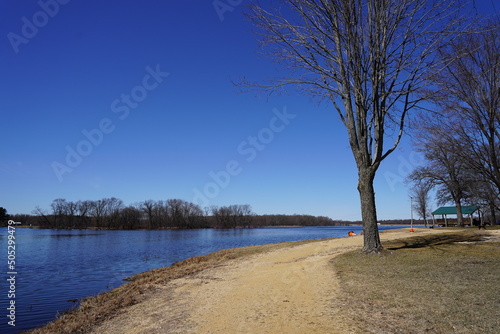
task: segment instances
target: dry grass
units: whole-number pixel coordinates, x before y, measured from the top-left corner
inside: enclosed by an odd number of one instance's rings
[[[388,251],[379,256],[369,256],[354,252],[347,253],[332,260],[341,282],[342,298],[338,302],[343,316],[351,320],[356,329],[352,332],[367,333],[498,333],[500,326],[500,290],[497,284],[500,273],[500,242],[477,242],[485,235],[471,230],[460,232],[417,237],[386,243],[385,247]]]
[[[231,260],[288,247],[296,246],[321,240],[302,241],[246,247],[219,251],[211,254],[195,257],[175,263],[169,267],[155,269],[129,277],[129,282],[113,290],[82,300],[78,308],[64,313],[55,320],[44,326],[28,332],[32,334],[67,333],[88,333],[97,325],[122,313],[128,307],[136,304],[148,298],[159,286],[167,283],[171,280],[194,274],[208,268],[222,265]]]

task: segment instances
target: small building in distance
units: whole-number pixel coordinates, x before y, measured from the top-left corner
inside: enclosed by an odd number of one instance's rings
[[[448,207],[441,207],[434,211],[432,213],[434,225],[445,226],[445,227],[452,226],[457,226],[457,218],[451,219],[448,218],[448,215],[452,215],[457,216],[457,210],[456,206],[450,206]],[[464,216],[468,215],[470,220],[470,226],[474,225],[473,224],[473,220],[472,216],[475,212],[479,210],[479,206],[462,206],[461,209],[462,215]],[[436,216],[441,216],[443,219],[436,219],[435,215]],[[465,225],[465,220],[464,223]]]

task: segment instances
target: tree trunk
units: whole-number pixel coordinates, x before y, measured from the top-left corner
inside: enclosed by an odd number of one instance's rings
[[[492,225],[495,225],[497,221],[496,214],[496,210],[495,205],[490,202],[489,207],[490,207],[490,211],[491,215],[490,222]]]
[[[456,205],[457,217],[457,226],[462,227],[464,227],[463,217],[462,212],[462,208],[460,200],[456,201],[455,200]]]
[[[360,196],[364,235],[364,246],[362,250],[363,253],[374,254],[379,253],[383,248],[380,239],[378,230],[376,208],[374,186],[373,188],[373,183],[375,175],[375,169],[370,167],[366,168],[359,168],[358,172],[359,176],[358,185],[358,189]]]

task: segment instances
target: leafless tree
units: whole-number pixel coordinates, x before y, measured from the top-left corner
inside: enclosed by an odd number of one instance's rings
[[[156,204],[155,201],[151,200],[148,200],[141,202],[140,205],[142,211],[145,215],[147,218],[148,224],[148,228],[150,229],[154,228],[155,224],[156,216],[155,208]]]
[[[496,190],[496,186],[488,180],[477,178],[477,174],[476,177],[470,177],[474,180],[469,184],[469,195],[467,199],[468,204],[471,205],[479,206],[483,215],[489,220],[489,223],[494,224],[497,220],[497,213],[500,209],[500,194]]]
[[[364,253],[378,253],[382,248],[378,230],[374,187],[373,182],[380,163],[396,149],[402,137],[408,112],[419,105],[420,97],[416,93],[425,86],[428,71],[438,71],[442,67],[435,55],[438,48],[462,29],[458,14],[461,8],[459,1],[399,0],[281,0],[278,6],[267,8],[257,2],[252,5],[249,16],[256,26],[266,53],[279,63],[284,64],[290,75],[264,84],[244,83],[256,88],[274,91],[291,84],[311,96],[330,102],[337,112],[347,131],[349,142],[358,170],[358,186],[364,230]]]
[[[461,208],[464,201],[469,196],[468,192],[471,182],[469,171],[459,153],[464,147],[457,138],[455,128],[459,125],[457,115],[451,115],[447,120],[444,116],[440,118],[436,118],[429,114],[421,115],[420,120],[414,129],[417,132],[415,145],[424,155],[426,161],[424,165],[416,169],[409,175],[409,179],[418,182],[425,182],[433,185],[437,187],[437,192],[436,194],[439,204],[454,203],[457,209],[457,220],[459,226],[463,226],[463,217],[461,212]]]
[[[141,219],[141,210],[135,206],[129,206],[120,211],[120,224],[119,228],[126,229],[135,229],[140,227]]]
[[[201,222],[203,217],[203,211],[199,205],[191,202],[183,201],[182,210],[182,214],[187,228],[193,228],[200,227]]]
[[[155,222],[155,228],[164,228],[169,227],[168,222],[169,224],[168,215],[168,207],[166,201],[161,200],[157,200],[159,201],[156,201],[153,209],[154,210]]]
[[[171,225],[174,226],[181,227],[185,227],[182,212],[182,206],[183,200],[177,199],[168,199],[166,202],[167,211],[169,220]]]
[[[250,205],[231,205],[227,206],[211,206],[211,214],[216,226],[223,228],[248,227],[251,223],[253,214]]]
[[[251,225],[253,218],[254,214],[250,205],[246,204],[244,205],[237,205],[238,209],[237,211],[239,219],[239,224],[243,227],[247,227]]]
[[[54,226],[53,222],[49,219],[49,214],[39,206],[36,206],[34,210],[33,209],[32,214],[38,217],[38,224],[42,226],[45,226],[49,228],[53,228]]]
[[[108,209],[107,207],[108,203],[108,199],[105,198],[93,201],[89,201],[90,206],[89,215],[92,219],[92,224],[93,222],[94,227],[105,227],[105,219],[108,213]]]
[[[66,203],[66,199],[58,198],[59,199],[54,199],[52,203],[51,204],[52,213],[52,217],[54,221],[54,225],[58,225],[60,221],[65,219],[66,211],[67,211],[66,207],[67,201]]]
[[[434,73],[431,77],[434,85],[433,89],[428,91],[429,97],[438,107],[445,116],[450,113],[457,114],[460,126],[454,128],[463,148],[457,152],[472,172],[495,185],[497,194],[500,194],[500,19],[496,19],[486,22],[476,33],[466,34],[455,40],[446,48],[442,49],[440,55],[446,66],[444,71]]]
[[[167,209],[168,216],[172,226],[184,228],[193,228],[198,227],[200,221],[203,215],[203,210],[196,204],[179,199],[170,199],[166,201]]]
[[[76,204],[76,213],[77,213],[80,224],[81,227],[86,228],[88,227],[89,220],[89,216],[91,205],[90,201],[86,200],[79,200]]]
[[[121,210],[124,208],[124,204],[122,200],[114,197],[104,199],[106,204],[105,207],[105,215],[107,228],[116,228],[120,215]]]
[[[430,190],[433,188],[433,184],[427,180],[423,179],[414,179],[409,181],[412,182],[412,186],[410,189],[410,195],[413,199],[413,205],[412,209],[416,211],[419,217],[421,217],[424,221],[424,226],[427,227],[427,218],[429,214],[430,205],[429,204],[430,200],[429,195]]]

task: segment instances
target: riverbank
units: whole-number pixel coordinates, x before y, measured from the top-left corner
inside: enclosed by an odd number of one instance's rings
[[[331,259],[350,250],[360,249],[362,245],[362,236],[324,240],[308,241],[249,247],[222,251],[176,263],[172,267],[157,269],[133,276],[131,282],[104,294],[84,300],[79,309],[69,312],[54,322],[31,333],[73,332],[92,333],[246,333],[345,333],[352,332],[352,320],[341,311],[338,273],[331,264]],[[405,229],[381,232],[382,241],[386,241],[410,237],[456,232],[452,229],[417,229],[414,234]]]

